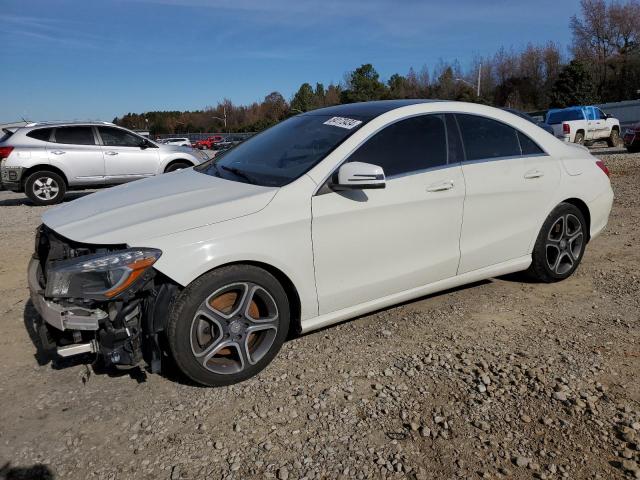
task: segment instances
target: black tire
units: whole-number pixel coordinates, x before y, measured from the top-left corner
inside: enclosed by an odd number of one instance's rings
[[[620,141],[620,135],[618,129],[613,128],[611,132],[610,136],[607,140],[607,143],[609,147],[617,147]]]
[[[585,137],[583,132],[577,132],[574,139],[574,143],[581,145],[584,145],[585,141]]]
[[[49,171],[38,171],[29,175],[25,182],[25,193],[30,200],[36,205],[51,205],[59,203],[62,201],[66,192],[66,184],[64,179],[57,173]]]
[[[630,145],[632,146],[627,146],[627,151],[630,153],[636,153],[640,152],[640,145]]]
[[[167,173],[187,168],[194,166],[189,162],[185,161],[177,161],[172,163],[165,169],[165,173]]]
[[[170,311],[166,333],[169,347],[178,368],[188,377],[196,383],[207,386],[223,386],[238,383],[255,375],[268,365],[278,352],[287,336],[290,322],[289,304],[286,293],[277,279],[263,269],[246,265],[234,265],[214,270],[201,276],[181,292]],[[214,305],[222,299],[222,304]]]
[[[542,282],[550,283],[566,279],[575,271],[580,263],[584,253],[588,238],[587,224],[581,211],[574,205],[567,203],[561,203],[551,212],[545,221],[537,238],[532,254],[532,263],[527,271],[530,276]]]

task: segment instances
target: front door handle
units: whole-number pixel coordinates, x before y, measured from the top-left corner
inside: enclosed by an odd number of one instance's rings
[[[524,178],[527,179],[532,179],[539,178],[544,176],[544,174],[542,171],[536,170],[530,170],[524,174]]]
[[[427,192],[437,192],[449,190],[453,188],[454,186],[454,182],[452,181],[445,181],[447,182],[443,182],[431,185],[432,186],[427,187]]]
[[[65,154],[67,152],[60,150],[55,150],[51,152],[52,154],[59,155]]]
[[[112,151],[106,151],[105,154],[108,155],[112,156],[117,155],[118,155],[118,152]]]

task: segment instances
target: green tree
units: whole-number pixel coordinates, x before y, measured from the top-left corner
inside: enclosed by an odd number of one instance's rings
[[[387,92],[384,84],[379,79],[379,75],[371,64],[364,64],[356,69],[348,75],[346,81],[347,85],[347,89],[343,91],[341,97],[342,103],[349,103],[383,99]]]
[[[594,87],[589,73],[583,64],[577,60],[573,60],[563,68],[552,88],[551,95],[551,107],[559,108],[563,108],[574,105],[581,105],[593,103],[595,100]]]
[[[303,83],[295,94],[292,100],[291,99],[290,107],[293,113],[305,112],[311,110],[315,108],[316,102],[316,97],[312,88],[309,83]]]

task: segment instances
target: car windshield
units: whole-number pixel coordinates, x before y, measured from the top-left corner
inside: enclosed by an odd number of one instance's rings
[[[583,120],[584,118],[583,111],[575,109],[573,110],[567,110],[549,113],[546,123],[550,125],[558,124],[564,121]]]
[[[194,169],[202,173],[231,180],[259,185],[280,187],[294,181],[308,171],[364,124],[365,120],[360,117],[345,118],[328,115],[312,115],[307,114],[288,119],[241,143],[230,150]]]

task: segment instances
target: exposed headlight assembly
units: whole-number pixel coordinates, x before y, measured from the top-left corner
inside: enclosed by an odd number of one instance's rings
[[[101,300],[110,300],[128,289],[157,261],[161,254],[161,250],[145,248],[132,248],[124,250],[102,254],[89,255],[59,262],[51,265],[47,270],[47,284],[45,296],[51,298],[83,298]]]

